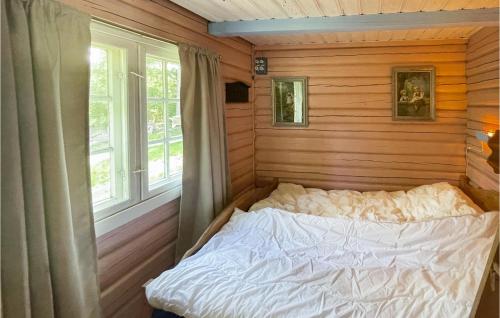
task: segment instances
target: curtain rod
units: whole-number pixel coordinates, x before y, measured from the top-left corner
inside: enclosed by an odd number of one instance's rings
[[[142,31],[112,22],[101,18],[92,16],[92,21],[101,24],[118,29],[126,29],[133,32],[138,34],[138,35],[147,39],[151,39],[165,42],[178,46],[180,42],[152,35],[145,33]],[[222,55],[216,53],[218,57],[222,60]]]
[[[157,36],[149,34],[146,33],[140,30],[135,29],[128,26],[115,23],[111,21],[107,20],[97,17],[92,16],[92,21],[101,24],[103,24],[107,26],[119,29],[126,29],[133,32],[138,34],[140,36],[149,39],[157,40],[165,42],[176,45],[180,44],[178,43],[180,42],[168,39],[167,39]]]

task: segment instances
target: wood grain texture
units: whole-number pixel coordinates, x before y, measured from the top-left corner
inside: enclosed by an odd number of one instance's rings
[[[427,41],[457,39],[465,39],[475,32],[476,32],[482,27],[472,26],[464,26],[460,27],[442,27],[409,29],[377,30],[346,32],[315,32],[284,35],[248,35],[244,36],[245,39],[258,46],[280,45],[313,44],[337,44],[360,43],[373,43],[391,41],[404,41],[423,40]]]
[[[175,241],[177,234],[177,214],[180,206],[177,200],[111,232],[106,234],[98,239],[98,261],[102,293],[101,298],[104,317],[118,317],[137,318],[150,317],[150,309],[144,297],[144,290],[141,286],[149,279],[155,277],[174,263]],[[62,2],[88,13],[99,19],[145,35],[163,40],[188,43],[209,49],[221,55],[222,76],[225,82],[242,81],[252,86],[252,46],[247,41],[237,38],[217,38],[207,34],[207,20],[181,7],[166,0],[62,0]],[[233,195],[237,196],[254,185],[253,138],[253,99],[246,104],[225,104],[226,125],[228,134],[229,161]]]
[[[466,63],[467,85],[468,89],[467,96],[468,105],[467,110],[467,175],[473,183],[484,189],[498,190],[499,184],[498,174],[494,172],[492,167],[488,165],[486,161],[491,152],[487,144],[476,139],[476,133],[494,131],[499,129],[499,52],[498,43],[499,31],[498,27],[493,27],[483,29],[471,37],[466,50]]]
[[[142,286],[146,281],[157,276],[162,272],[174,264],[175,250],[175,244],[177,236],[178,222],[178,215],[180,199],[176,199],[102,236],[97,239],[99,276],[101,285],[101,304],[104,317],[121,317],[142,318],[150,317],[151,310],[146,300]]]
[[[472,1],[460,0],[449,1],[445,0],[421,0],[417,1],[397,0],[319,0],[312,1],[308,0],[283,1],[273,0],[266,1],[258,0],[234,1],[205,0],[172,0],[176,3],[212,21],[229,21],[265,19],[278,19],[331,16],[352,16],[361,15],[415,12],[421,11],[428,12],[443,10],[448,11],[453,10],[498,7],[498,0],[476,0]]]
[[[499,211],[499,192],[496,190],[487,190],[476,187],[472,185],[469,178],[464,175],[460,177],[459,187],[468,197],[482,209],[485,211]]]
[[[322,188],[345,188],[361,190],[393,190],[410,188],[418,185],[444,181],[457,185],[460,175],[465,173],[465,141],[467,130],[467,112],[466,47],[462,41],[437,42],[415,45],[388,46],[383,45],[332,47],[295,46],[288,51],[287,47],[257,51],[255,55],[268,57],[269,72],[267,76],[257,76],[255,82],[255,160],[257,181],[279,178],[281,182],[291,182]],[[436,98],[437,118],[436,122],[405,122],[392,120],[391,84],[391,68],[397,65],[434,65],[436,69]],[[271,93],[271,76],[309,76],[309,127],[302,129],[272,127]]]

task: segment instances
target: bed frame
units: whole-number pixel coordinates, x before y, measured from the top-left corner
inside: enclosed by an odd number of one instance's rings
[[[263,186],[250,189],[240,195],[226,207],[221,212],[211,223],[198,240],[193,247],[190,248],[183,256],[181,260],[186,258],[196,253],[206,243],[221,229],[223,225],[227,223],[236,208],[246,211],[249,209],[252,204],[269,196],[272,191],[276,189],[279,183],[277,179],[273,179],[272,182]]]
[[[277,188],[279,182],[275,177],[271,182],[260,187],[253,188],[244,192],[226,207],[212,222],[204,232],[192,248],[185,253],[182,260],[194,254],[218,232],[228,221],[233,213],[235,208],[238,208],[245,211],[254,203],[269,196],[272,191]],[[459,188],[472,199],[472,201],[485,211],[499,211],[499,192],[490,190],[486,190],[478,188],[471,184],[469,178],[465,176],[460,176]],[[473,307],[471,311],[471,317],[475,317],[476,312],[489,275],[488,275],[498,248],[498,231],[493,246],[489,256],[488,260]]]
[[[468,177],[464,176],[461,176],[459,184],[459,188],[468,196],[481,208],[485,211],[499,211],[499,192],[491,190],[486,190],[478,188],[472,185]],[[492,267],[495,257],[498,256],[499,232],[497,231],[493,245],[488,258],[487,265],[484,270],[478,291],[471,312],[471,317],[475,317],[481,298],[489,276],[490,270]]]

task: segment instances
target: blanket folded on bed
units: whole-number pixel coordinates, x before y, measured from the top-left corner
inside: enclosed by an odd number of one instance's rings
[[[163,273],[146,287],[148,302],[154,307],[189,317],[469,317],[498,227],[498,212],[490,212],[475,216],[449,217],[430,221],[402,223],[385,223],[292,213],[267,207],[257,212],[235,213],[227,224],[196,254],[182,261],[174,268]]]

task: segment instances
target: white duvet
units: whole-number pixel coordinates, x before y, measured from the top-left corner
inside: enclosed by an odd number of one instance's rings
[[[285,183],[280,184],[276,190],[267,198],[256,203],[249,210],[253,211],[268,207],[281,209],[292,212],[297,212],[328,217],[335,217],[340,216],[358,219],[365,219],[377,221],[389,221],[396,222],[419,221],[451,216],[470,215],[479,215],[482,211],[461,190],[447,183],[443,182],[430,185],[419,186],[408,191],[385,192],[387,191],[361,192],[349,190],[332,190],[328,191],[312,188],[305,188],[300,185]]]
[[[256,212],[235,213],[227,224],[196,254],[182,261],[174,268],[165,272],[146,287],[148,302],[154,307],[188,317],[465,317],[469,316],[498,226],[498,212],[444,218],[420,222],[388,223],[338,217],[324,217],[299,213],[292,213],[272,208],[265,208]]]

